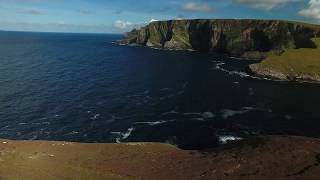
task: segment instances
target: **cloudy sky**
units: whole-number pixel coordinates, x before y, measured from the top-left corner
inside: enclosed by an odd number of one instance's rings
[[[268,19],[281,19],[301,21],[320,24],[320,0],[0,0],[0,29],[5,30],[30,31],[72,32],[107,33],[119,33],[127,31],[134,27],[140,26],[153,20],[181,19],[198,18],[233,18]]]

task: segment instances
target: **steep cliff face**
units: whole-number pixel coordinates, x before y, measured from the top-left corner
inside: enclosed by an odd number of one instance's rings
[[[317,46],[310,39],[314,37],[320,36],[320,26],[292,22],[271,20],[173,20],[169,21],[163,21],[153,22],[138,30],[134,30],[126,34],[126,38],[119,43],[130,44],[134,43],[145,46],[168,49],[192,49],[207,52],[211,52],[226,53],[230,55],[257,58],[264,58],[268,52],[273,52],[279,55],[284,49],[305,48],[313,48]]]

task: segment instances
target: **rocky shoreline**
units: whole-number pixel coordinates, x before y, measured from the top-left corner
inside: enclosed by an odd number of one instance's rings
[[[261,67],[260,64],[250,64],[248,68],[248,73],[258,77],[267,78],[272,80],[289,81],[301,82],[316,83],[320,83],[320,76],[317,74],[312,75],[304,74],[300,75],[298,74],[294,75],[286,74],[280,71],[274,70],[275,69]]]
[[[255,137],[241,141],[229,143],[221,147],[202,151],[188,151],[179,149],[171,145],[155,143],[100,144],[90,144],[63,142],[33,141],[22,141],[0,140],[0,179],[7,179],[108,179],[174,179],[178,180],[191,179],[303,179],[313,179],[317,180],[320,175],[320,140],[315,138],[280,136],[265,136],[263,137]]]

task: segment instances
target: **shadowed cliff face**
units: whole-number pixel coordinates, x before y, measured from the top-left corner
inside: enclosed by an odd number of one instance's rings
[[[145,46],[168,49],[192,49],[207,52],[211,52],[226,53],[233,56],[257,58],[265,58],[267,53],[271,51],[280,54],[284,49],[305,48],[313,48],[317,46],[310,39],[320,35],[320,26],[283,21],[278,21],[272,20],[268,21],[264,20],[174,20],[170,21],[163,21],[153,22],[138,30],[134,30],[126,34],[126,38],[119,43],[128,44],[137,44]]]

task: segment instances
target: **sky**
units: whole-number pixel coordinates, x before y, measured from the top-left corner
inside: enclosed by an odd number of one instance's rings
[[[204,19],[278,19],[299,21],[320,24],[320,0],[0,0],[0,29],[3,30],[47,32],[69,32],[92,33],[122,33],[144,25],[151,21],[175,19],[195,19],[199,18]]]

